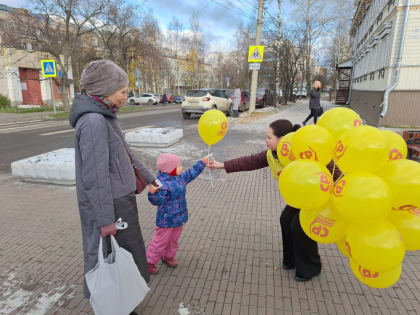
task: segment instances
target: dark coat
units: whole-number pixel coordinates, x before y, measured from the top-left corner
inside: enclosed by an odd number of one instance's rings
[[[320,90],[312,89],[310,93],[309,109],[316,109],[320,107]]]
[[[97,263],[98,250],[100,235],[100,228],[113,223],[118,219],[115,207],[115,201],[133,194],[136,189],[135,175],[127,150],[146,183],[151,183],[155,177],[137,160],[125,141],[116,115],[104,104],[86,95],[79,94],[75,97],[70,116],[70,123],[75,129],[75,151],[76,185],[82,232],[84,255],[84,269],[85,273],[92,269]],[[121,218],[125,221],[132,218]],[[128,208],[134,208],[131,204]]]

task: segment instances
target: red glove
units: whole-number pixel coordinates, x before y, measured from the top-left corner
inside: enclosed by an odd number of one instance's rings
[[[116,228],[114,223],[112,223],[112,224],[101,227],[101,236],[104,237],[110,235],[115,235],[117,232]]]

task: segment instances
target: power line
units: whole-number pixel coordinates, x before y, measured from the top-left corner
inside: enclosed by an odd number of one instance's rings
[[[251,20],[252,21],[254,20],[247,15],[244,15],[244,14],[234,10],[233,9],[228,7],[223,4],[220,3],[215,0],[210,0],[212,1],[220,6],[224,7],[226,9],[239,15],[244,16]]]
[[[231,1],[229,0],[224,0],[227,4],[232,6],[232,7],[237,9],[239,11],[245,16],[252,21],[256,20],[251,16],[248,13],[238,6]]]
[[[239,9],[242,12],[252,21],[256,24],[257,20],[253,18],[246,13],[248,12],[244,12],[241,8],[236,5],[234,5],[231,1],[227,0],[224,0],[234,7]],[[268,26],[262,20],[262,26],[269,32],[274,36],[276,36]],[[243,2],[240,0],[237,1],[240,3],[244,3],[248,5],[249,7],[249,3],[244,0],[243,1],[245,2]],[[264,14],[264,11],[263,12]]]
[[[209,0],[204,6],[197,11],[197,14],[201,13],[212,1],[213,0]]]
[[[230,5],[235,8],[239,9],[239,11],[233,9],[215,0],[210,0],[217,4],[232,12],[247,18],[252,22],[256,24],[257,22],[254,18],[250,17],[247,13],[240,8],[236,6],[231,2],[229,0],[225,0],[228,5]],[[276,36],[276,35],[262,20],[262,24],[264,28],[274,36]]]

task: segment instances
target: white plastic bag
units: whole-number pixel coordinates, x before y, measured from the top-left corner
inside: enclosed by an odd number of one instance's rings
[[[128,314],[134,310],[143,300],[149,290],[150,290],[140,273],[135,263],[131,253],[124,249],[120,248],[114,237],[111,235],[112,252],[108,257],[104,259],[102,245],[102,237],[100,238],[98,254],[98,263],[93,269],[86,273],[85,277],[90,294],[90,303],[96,315],[114,315],[119,314],[123,315]]]

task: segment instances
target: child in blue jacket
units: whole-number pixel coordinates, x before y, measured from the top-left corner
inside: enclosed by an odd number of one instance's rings
[[[183,225],[188,221],[188,214],[186,200],[186,185],[196,178],[204,169],[208,161],[207,156],[185,172],[182,172],[182,166],[180,158],[176,155],[172,154],[161,154],[157,160],[157,167],[159,171],[157,178],[162,183],[162,187],[158,190],[154,189],[150,190],[148,196],[149,201],[154,205],[158,206],[157,212],[155,233],[146,251],[149,273],[155,275],[158,271],[156,264],[161,260],[170,267],[175,268],[178,263],[174,258],[178,248],[178,243],[182,230]]]

